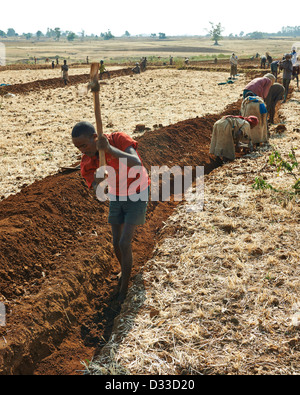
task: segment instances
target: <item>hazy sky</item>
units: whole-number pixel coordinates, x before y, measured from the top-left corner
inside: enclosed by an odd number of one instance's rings
[[[6,32],[8,28],[14,28],[16,32],[20,34],[29,32],[34,33],[40,29],[45,34],[48,27],[53,29],[57,27],[64,31],[68,30],[78,33],[83,30],[88,34],[94,33],[98,35],[109,30],[116,36],[124,35],[126,29],[131,35],[157,33],[162,32],[167,35],[204,35],[210,27],[209,22],[220,23],[225,29],[223,34],[227,35],[231,33],[238,34],[242,31],[246,34],[254,31],[277,32],[284,26],[297,26],[300,22],[299,0],[289,0],[286,6],[284,2],[273,2],[258,0],[245,1],[217,0],[153,0],[149,1],[135,0],[128,1],[124,0],[91,0],[81,1],[75,0],[71,1],[57,0],[40,1],[32,0],[1,0],[0,10],[1,16],[0,29]]]

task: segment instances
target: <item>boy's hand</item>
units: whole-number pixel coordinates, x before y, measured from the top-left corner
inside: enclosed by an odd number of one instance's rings
[[[99,136],[96,143],[97,148],[98,152],[100,150],[107,152],[109,152],[110,148],[110,145],[106,137],[107,136],[101,135],[103,136]]]

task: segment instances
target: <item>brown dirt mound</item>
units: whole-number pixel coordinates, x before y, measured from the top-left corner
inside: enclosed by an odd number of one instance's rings
[[[18,63],[20,64],[14,64],[2,66],[0,66],[0,73],[1,71],[14,70],[28,70],[28,69],[32,70],[51,69],[53,65],[49,64],[43,64],[45,65],[37,64],[22,64]]]
[[[62,78],[52,78],[48,79],[38,80],[31,82],[0,87],[0,97],[8,93],[17,94],[27,94],[27,93],[44,89],[53,89],[65,86]],[[218,60],[217,64],[211,61],[191,61],[189,66],[182,68],[193,70],[205,71],[224,72],[229,71],[230,67],[229,60]],[[243,59],[239,61],[238,71],[242,73],[246,72],[249,79],[260,77],[267,73],[268,69],[261,69],[256,65],[256,61],[252,61],[247,59]],[[50,69],[52,66],[44,65],[11,65],[9,66],[4,66],[0,67],[0,71],[8,69],[19,70],[28,68],[35,69]],[[69,84],[74,85],[90,82],[90,74],[78,74],[80,75],[69,76]],[[134,75],[130,67],[119,70],[111,70],[110,73],[111,78],[120,77],[118,76]],[[108,78],[105,73],[102,78],[104,79]],[[153,68],[149,63],[149,69]]]
[[[88,189],[78,171],[50,176],[25,188],[19,193],[0,202],[0,249],[2,253],[0,259],[0,294],[5,301],[7,317],[6,327],[0,327],[0,374],[77,374],[82,367],[79,360],[91,359],[98,347],[109,338],[114,318],[118,313],[114,300],[114,294],[119,266],[113,254],[110,227],[107,223],[108,203],[100,203]],[[238,114],[242,102],[238,101],[225,109],[223,113],[184,121],[155,131],[150,131],[138,138],[139,148],[145,167],[149,170],[152,165],[162,166],[185,165],[195,166],[204,164],[206,174],[219,165],[209,154],[212,124],[224,114]],[[134,257],[133,278],[151,256],[155,244],[159,239],[159,229],[177,205],[173,202],[149,202],[146,225],[137,231],[133,244]]]

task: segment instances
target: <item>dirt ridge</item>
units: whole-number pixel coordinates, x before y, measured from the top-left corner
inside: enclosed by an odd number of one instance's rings
[[[54,89],[66,86],[61,78],[50,78],[46,79],[38,80],[26,83],[9,85],[0,87],[0,96],[3,96],[8,93],[13,94],[27,94],[30,92],[38,91],[44,89]],[[74,85],[88,83],[90,80],[90,74],[79,74],[77,75],[69,75],[69,85]],[[132,69],[128,68],[127,69],[113,70],[110,71],[110,77],[112,78],[129,75],[133,75]],[[108,79],[107,74],[103,74],[103,79]]]

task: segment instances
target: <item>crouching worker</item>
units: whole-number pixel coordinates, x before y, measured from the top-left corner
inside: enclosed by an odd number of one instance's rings
[[[82,153],[81,166],[81,174],[86,181],[89,188],[93,188],[97,192],[98,187],[100,189],[99,180],[96,175],[99,164],[99,155],[98,151],[101,150],[105,153],[106,165],[108,176],[106,180],[108,187],[108,191],[107,198],[110,200],[108,221],[111,225],[114,250],[121,267],[121,276],[119,282],[118,302],[123,302],[126,296],[131,273],[133,260],[132,255],[132,240],[137,226],[145,223],[150,181],[146,169],[143,167],[141,159],[137,151],[137,142],[123,132],[117,132],[109,134],[105,134],[101,137],[98,136],[93,125],[87,122],[80,122],[73,127],[72,134],[72,140],[74,144]]]
[[[277,83],[273,84],[270,89],[267,97],[265,101],[267,109],[269,116],[269,122],[273,124],[274,120],[276,105],[280,100],[283,100],[285,92],[285,88],[281,84]]]
[[[140,74],[141,71],[140,68],[138,61],[135,65],[135,67],[131,70],[136,74]]]
[[[214,124],[210,148],[210,153],[224,160],[235,160],[235,152],[242,147],[246,147],[252,151],[253,149],[251,138],[251,128],[255,127],[258,123],[257,117],[253,116],[246,117],[229,115],[220,119]]]
[[[275,79],[276,79],[274,75],[270,73],[266,73],[263,77],[259,77],[254,79],[248,83],[243,91],[243,99],[244,99],[249,96],[260,96],[264,101],[269,92],[271,86],[275,83]]]

